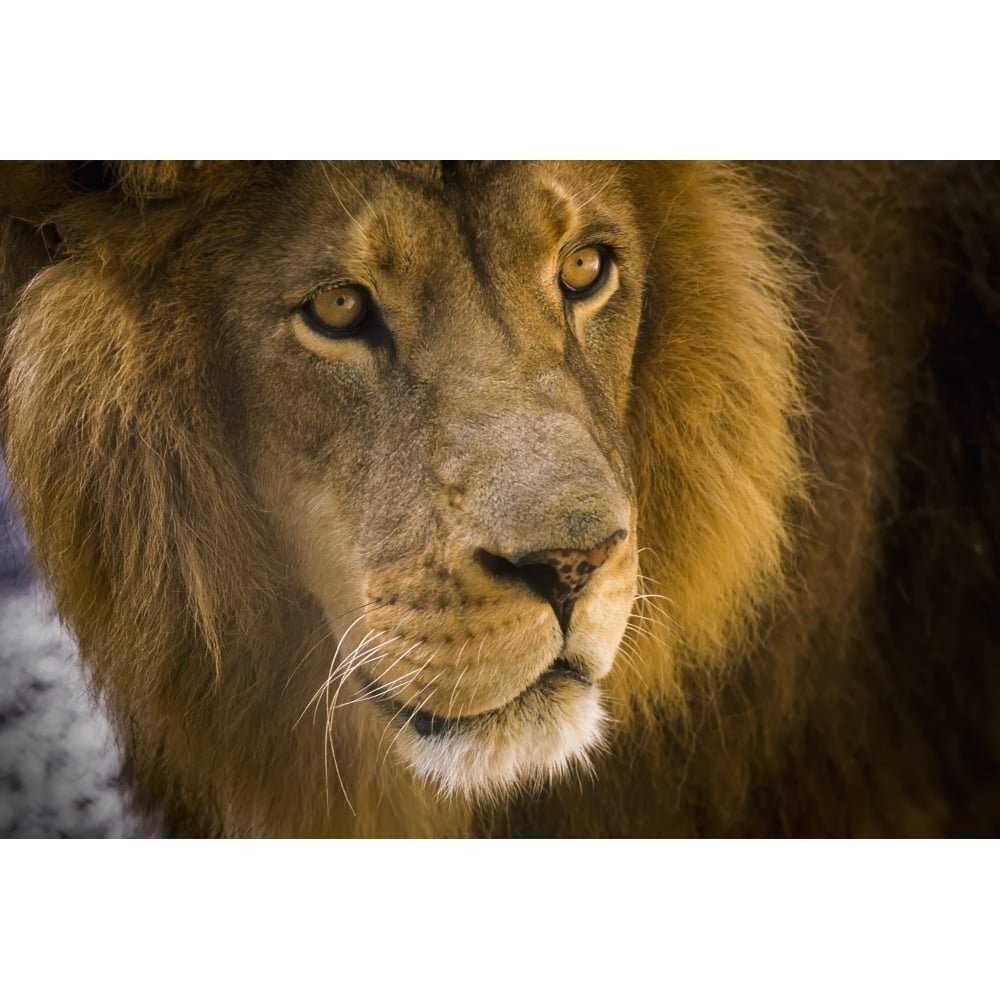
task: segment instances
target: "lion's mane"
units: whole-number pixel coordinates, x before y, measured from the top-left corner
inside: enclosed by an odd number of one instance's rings
[[[237,260],[248,222],[232,217],[232,242],[178,255],[216,231],[248,179],[248,165],[141,163],[103,169],[82,165],[13,171],[4,191],[0,419],[12,481],[40,564],[116,724],[137,801],[173,833],[610,835],[944,833],[994,831],[1000,636],[997,581],[1000,348],[1000,186],[994,169],[967,167],[632,165],[622,169],[648,253],[643,319],[633,365],[627,424],[638,511],[641,597],[606,689],[613,721],[606,748],[580,776],[477,803],[441,797],[365,750],[382,736],[378,729],[335,734],[339,775],[331,778],[324,743],[285,706],[307,703],[296,669],[314,655],[321,614],[293,576],[247,473],[249,448],[228,348],[215,333],[223,305],[208,269]],[[350,809],[330,805],[340,790],[349,792]]]

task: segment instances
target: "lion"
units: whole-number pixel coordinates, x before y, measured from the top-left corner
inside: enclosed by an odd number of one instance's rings
[[[2,181],[0,429],[14,491],[42,571],[117,732],[135,805],[165,833],[184,836],[922,836],[997,832],[1000,591],[997,586],[1000,497],[1000,175],[994,166],[931,164],[445,163],[8,163]]]

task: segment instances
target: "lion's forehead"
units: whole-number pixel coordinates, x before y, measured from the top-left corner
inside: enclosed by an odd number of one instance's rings
[[[627,207],[614,186],[614,170],[600,164],[476,165],[443,174],[440,165],[367,164],[311,164],[283,196],[298,202],[292,213],[301,223],[298,239],[288,240],[280,250],[298,260],[307,255],[307,266],[315,267],[318,255],[328,255],[330,266],[353,267],[362,272],[377,274],[383,283],[408,283],[417,291],[425,291],[428,278],[453,278],[469,263],[476,281],[489,285],[496,274],[527,271],[545,261],[568,234],[597,219],[620,224]]]

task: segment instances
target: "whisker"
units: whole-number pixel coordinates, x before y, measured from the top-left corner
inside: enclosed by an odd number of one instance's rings
[[[411,679],[419,673],[419,668],[415,668],[389,684],[379,687],[377,694],[391,697],[399,691],[405,689]],[[373,686],[370,681],[359,693],[357,697],[353,698],[349,701],[338,703],[337,708],[343,709],[351,705],[373,700],[376,696],[376,692],[368,689]]]
[[[333,657],[327,677],[320,687],[309,700],[294,725],[293,729],[297,726],[308,711],[315,704],[318,711],[318,700],[326,691],[333,682],[340,670],[346,669],[351,663],[351,657],[355,656],[364,643],[372,637],[377,637],[384,634],[383,632],[376,633],[372,630],[365,634],[358,646],[343,665],[337,665],[337,654],[344,640],[343,636]],[[358,618],[352,625],[356,624],[362,619]]]
[[[447,712],[448,716],[451,717],[454,705],[454,700],[463,679],[469,668],[469,665],[467,665],[452,686],[452,691]],[[456,669],[460,665],[462,657],[468,645],[470,640],[466,639],[458,653],[455,660],[455,665]]]
[[[315,627],[309,632],[306,641],[310,640],[318,633],[323,633],[302,655],[290,672],[283,688],[286,692],[294,677],[306,662],[311,654],[324,642],[335,634],[335,624],[360,610],[364,614],[376,604],[370,601],[354,607],[339,615],[331,621],[324,617],[320,624]]]
[[[405,730],[406,726],[411,724],[416,715],[422,710],[424,705],[431,699],[430,692],[417,706],[413,708],[407,720],[398,730],[392,742],[387,749],[384,760],[387,760],[395,744]]]
[[[418,707],[413,711],[405,724],[399,728],[392,742],[386,749],[382,757],[380,766],[384,766],[395,743],[405,729],[405,725],[410,723],[417,712],[430,698],[429,693]],[[386,723],[376,751],[377,756],[380,752],[386,736],[392,724],[401,713],[408,710],[408,706],[401,704],[399,709]],[[418,669],[422,671],[433,661],[433,654],[430,655]],[[440,676],[440,672],[432,679],[431,683]]]
[[[654,599],[662,600],[672,605],[676,603],[673,599],[661,594],[655,593],[640,593],[635,595],[634,600],[639,601],[646,601]]]

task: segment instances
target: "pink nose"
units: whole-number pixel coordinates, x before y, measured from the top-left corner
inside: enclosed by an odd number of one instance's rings
[[[557,548],[532,552],[518,559],[516,565],[520,567],[535,566],[547,566],[556,572],[549,577],[551,592],[545,595],[549,600],[557,601],[575,600],[584,589],[596,570],[605,563],[619,543],[627,536],[627,530],[620,529],[589,551]]]

